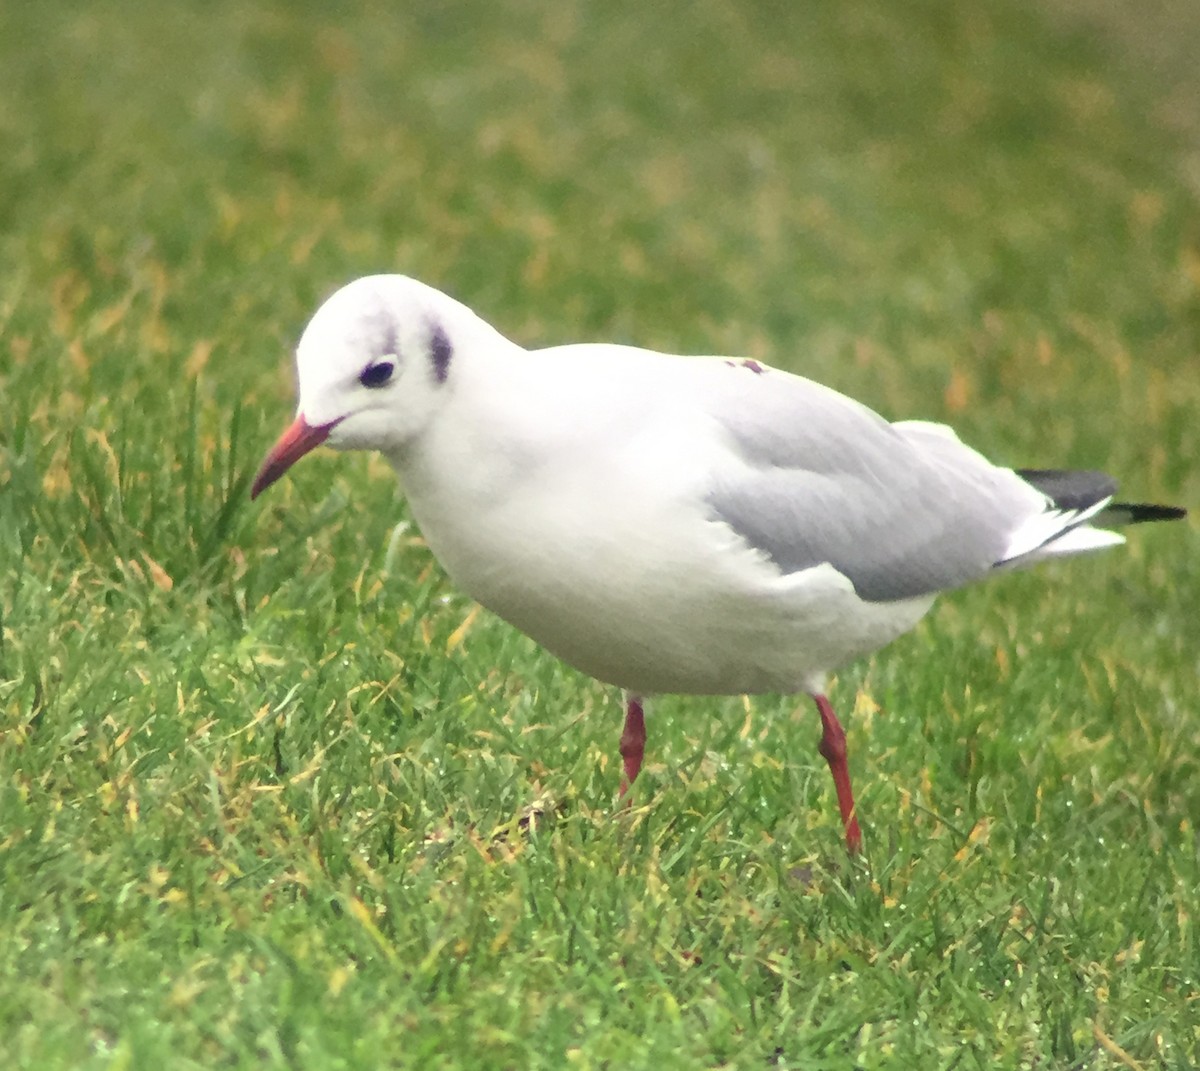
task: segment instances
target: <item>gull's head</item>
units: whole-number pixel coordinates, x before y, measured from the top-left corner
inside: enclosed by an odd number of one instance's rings
[[[323,442],[337,449],[373,449],[389,452],[400,451],[431,420],[448,388],[456,337],[476,319],[467,309],[436,290],[401,275],[383,275],[360,278],[338,290],[320,307],[304,331],[296,351],[299,402],[296,418],[265,458],[251,489],[255,498],[304,455]]]

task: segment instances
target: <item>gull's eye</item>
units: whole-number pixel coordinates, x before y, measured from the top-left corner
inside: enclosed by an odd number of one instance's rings
[[[359,381],[362,386],[369,389],[373,389],[381,387],[388,383],[392,376],[394,369],[394,364],[390,361],[384,360],[367,367],[359,376]]]

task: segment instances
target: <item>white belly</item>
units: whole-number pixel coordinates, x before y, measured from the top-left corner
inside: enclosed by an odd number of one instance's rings
[[[874,650],[913,627],[934,601],[932,595],[888,604],[860,601],[849,581],[828,564],[785,576],[726,526],[678,504],[627,502],[597,518],[594,488],[562,491],[552,512],[532,508],[518,496],[487,508],[485,524],[462,524],[455,507],[421,497],[410,501],[427,542],[453,580],[467,593],[572,666],[600,680],[637,693],[732,694],[820,690],[824,673]]]

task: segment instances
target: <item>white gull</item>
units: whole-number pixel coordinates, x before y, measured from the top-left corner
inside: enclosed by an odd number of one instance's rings
[[[425,541],[454,581],[472,597],[577,669],[628,692],[622,749],[627,787],[641,768],[645,738],[643,697],[664,693],[707,695],[805,692],[815,698],[824,728],[819,747],[833,774],[848,846],[855,852],[862,842],[846,762],[845,735],[823,691],[827,672],[883,646],[918,623],[940,592],[1048,558],[1104,548],[1124,541],[1105,526],[1183,516],[1173,507],[1113,504],[1115,482],[1099,472],[999,468],[965,445],[945,426],[913,421],[892,423],[830,388],[752,360],[673,356],[621,345],[583,343],[529,351],[511,342],[458,301],[408,277],[381,274],[360,279],[335,292],[316,313],[297,346],[298,416],[264,460],[251,493],[256,496],[314,446],[378,450],[393,464]]]

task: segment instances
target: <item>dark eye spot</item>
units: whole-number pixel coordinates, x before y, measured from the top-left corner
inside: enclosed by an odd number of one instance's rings
[[[388,383],[392,376],[394,369],[393,362],[384,360],[369,366],[360,374],[359,381],[364,388],[373,389],[381,387]]]

